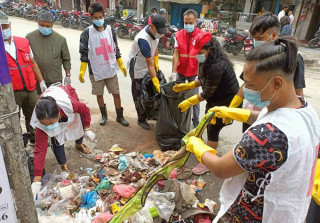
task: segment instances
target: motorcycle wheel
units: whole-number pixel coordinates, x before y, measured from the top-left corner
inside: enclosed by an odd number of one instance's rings
[[[120,29],[119,31],[118,29],[117,35],[118,33],[118,37],[122,39],[125,38],[125,34],[126,35],[124,31]]]
[[[83,31],[84,30],[91,25],[91,23],[90,25],[87,21],[83,20],[85,21],[80,21],[80,27]]]
[[[35,22],[36,21],[38,21],[38,16],[36,14],[34,17]]]
[[[319,39],[317,38],[313,38],[315,39],[311,39],[308,44],[308,47],[313,49],[318,47],[318,45]]]
[[[14,16],[19,17],[19,12],[15,11],[14,14]]]
[[[77,29],[81,26],[78,25],[80,24],[76,22],[71,22],[71,26],[73,29]]]
[[[70,26],[70,22],[67,18],[63,18],[61,21],[61,25],[66,28],[68,28]]]
[[[131,40],[134,40],[137,34],[137,32],[134,32],[131,36]]]

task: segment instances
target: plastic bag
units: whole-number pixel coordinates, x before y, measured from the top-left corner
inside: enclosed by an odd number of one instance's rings
[[[175,204],[173,200],[175,196],[175,193],[173,192],[161,193],[153,191],[151,192],[150,192],[148,196],[147,201],[152,202],[154,203],[160,217],[168,222],[169,222],[170,216],[172,215],[175,208]]]
[[[121,172],[125,171],[128,167],[128,164],[124,155],[120,155],[120,162],[118,166],[119,171]]]
[[[98,196],[97,191],[91,191],[87,193],[82,196],[82,202],[81,207],[87,208],[88,209],[94,207],[96,202],[98,198]]]
[[[190,130],[191,120],[191,114],[192,110],[191,108],[186,111],[182,113],[178,107],[178,106],[183,100],[187,99],[195,94],[193,90],[190,90],[176,93],[172,89],[175,84],[174,81],[170,83],[166,84],[161,87],[161,95],[159,113],[156,129],[156,139],[163,152],[164,151],[169,150],[180,150],[181,140]]]
[[[132,187],[133,186],[122,184],[118,184],[120,185],[115,185],[113,188],[113,192],[115,192],[119,194],[120,196],[129,198],[130,197],[135,193],[136,193],[137,189]]]
[[[108,213],[101,213],[91,222],[94,223],[107,223],[113,216],[112,214]]]
[[[97,191],[98,191],[102,189],[104,189],[108,190],[110,187],[110,182],[106,179],[105,179],[101,181],[99,185],[94,189]]]
[[[159,112],[160,100],[161,94],[156,91],[150,76],[148,72],[144,77],[142,83],[142,91],[141,102],[144,109],[147,115],[147,119],[150,120],[157,120]],[[158,80],[159,78],[160,85],[166,84],[166,80],[162,72],[160,70],[157,74]]]

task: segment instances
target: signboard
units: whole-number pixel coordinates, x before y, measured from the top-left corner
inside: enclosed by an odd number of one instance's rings
[[[6,54],[4,46],[4,43],[2,35],[0,35],[0,86],[3,85],[7,85],[5,84],[11,83],[11,79],[9,70],[8,65]],[[2,33],[1,24],[0,26],[0,33]]]
[[[9,182],[6,169],[2,152],[1,145],[0,147],[0,197],[0,223],[16,223],[17,221],[15,210],[15,208],[13,204]]]

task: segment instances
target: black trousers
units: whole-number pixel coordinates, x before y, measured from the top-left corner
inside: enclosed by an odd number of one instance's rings
[[[135,79],[132,77],[131,76],[132,84],[132,95],[137,113],[138,117],[138,122],[145,122],[147,118],[147,115],[142,105],[141,99],[142,91],[142,82],[143,78],[139,79]]]
[[[313,198],[312,197],[308,212],[306,220],[306,223],[319,223],[320,221],[320,206],[315,202]]]

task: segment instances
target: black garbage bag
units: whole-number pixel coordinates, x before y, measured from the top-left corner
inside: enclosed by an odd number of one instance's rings
[[[142,83],[142,91],[141,102],[144,109],[147,115],[147,120],[157,120],[158,114],[159,114],[159,110],[161,94],[157,92],[154,86],[151,78],[148,72],[144,77]],[[159,72],[157,72],[157,76],[161,85],[165,84],[166,80],[162,72],[159,69]]]
[[[181,140],[190,130],[191,120],[191,113],[192,109],[188,109],[187,111],[182,113],[178,106],[183,100],[187,99],[195,94],[193,90],[190,90],[177,93],[172,90],[173,86],[177,83],[172,82],[166,84],[161,87],[161,95],[159,113],[156,129],[156,139],[163,152],[164,151],[169,150],[180,150]]]

